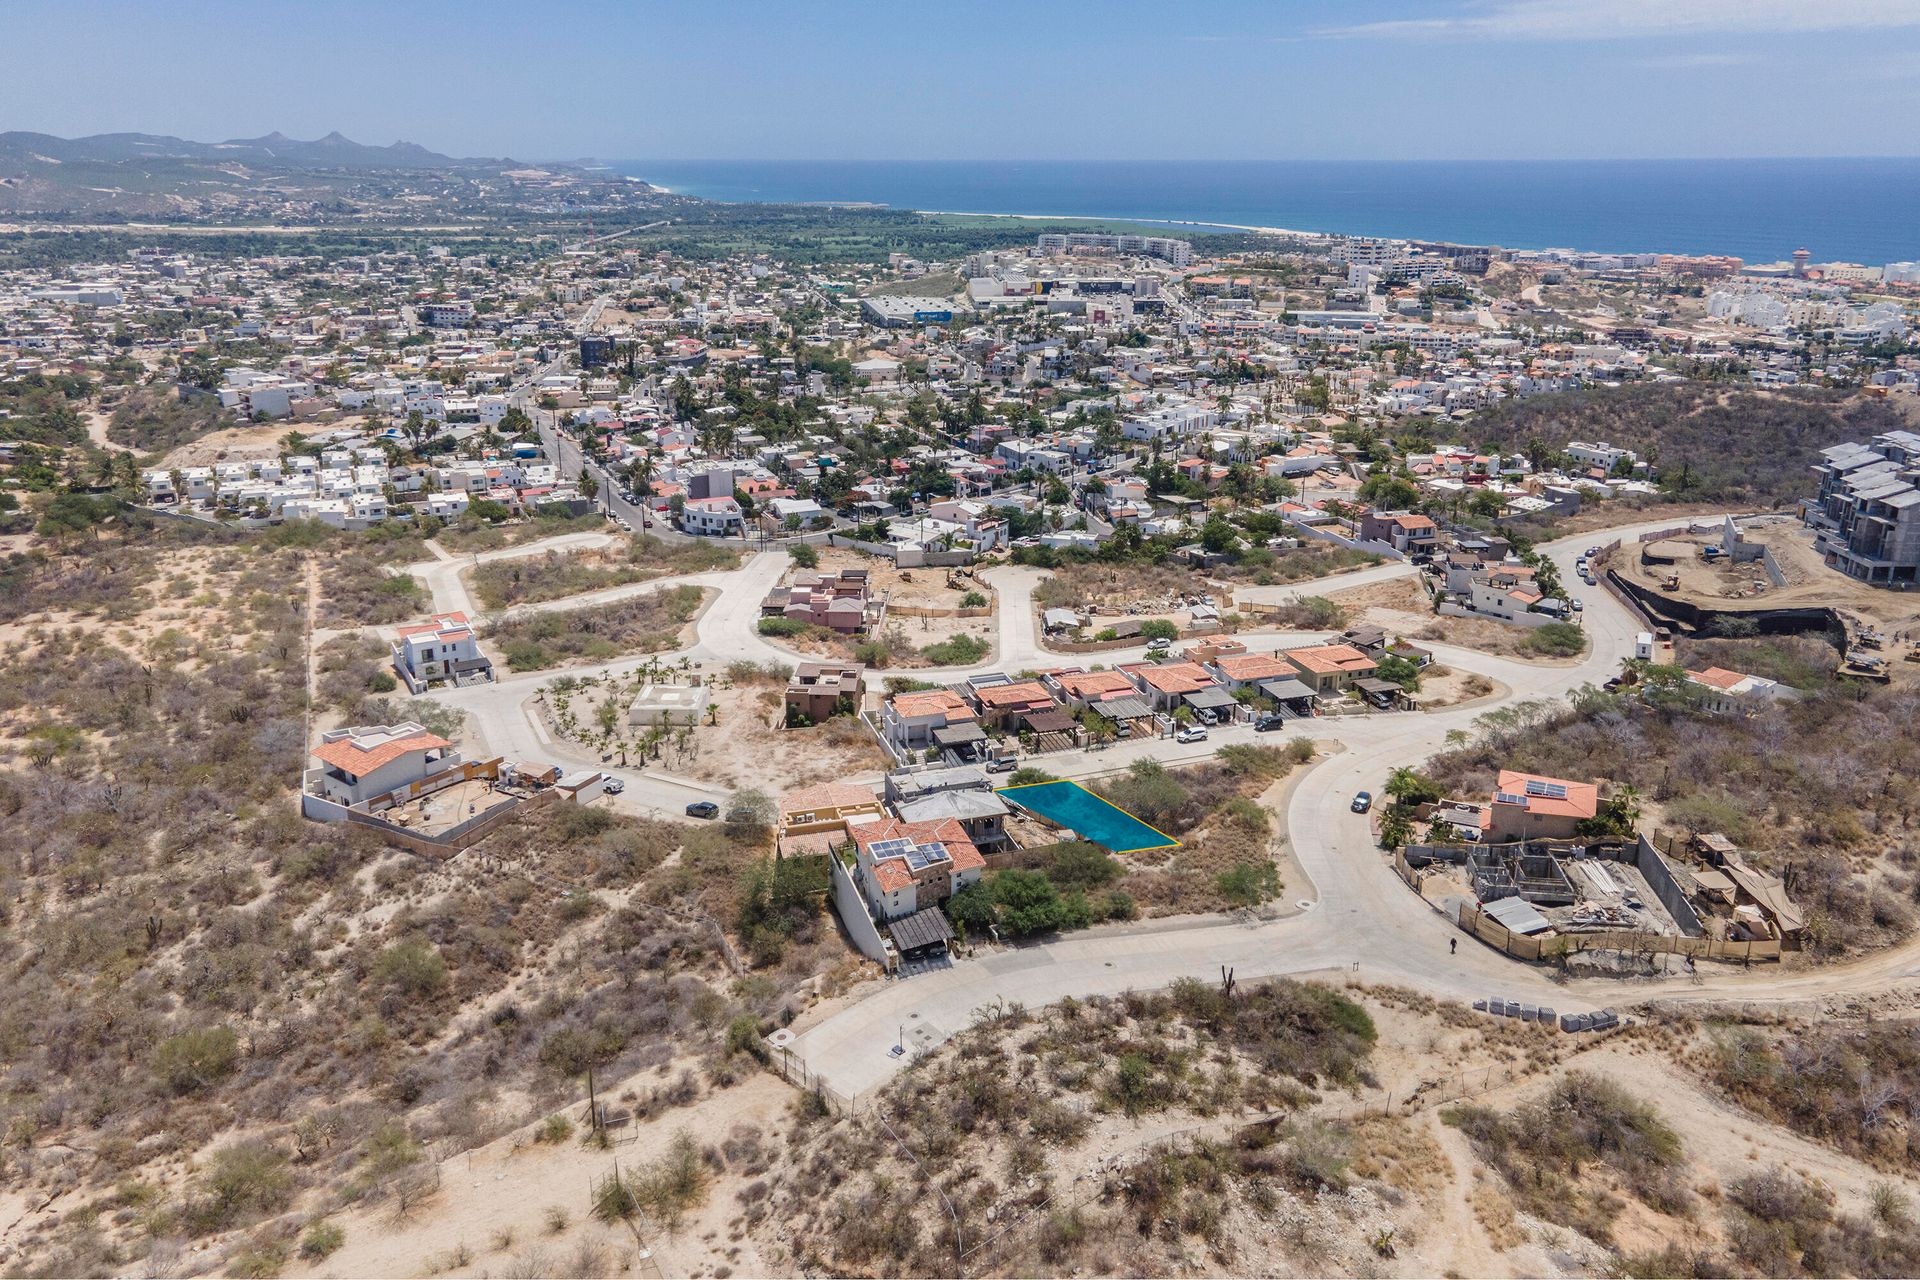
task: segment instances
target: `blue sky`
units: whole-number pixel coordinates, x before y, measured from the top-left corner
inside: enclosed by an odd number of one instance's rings
[[[1082,159],[1087,158],[1588,158],[1920,154],[1920,0],[972,0],[710,0],[690,3],[600,0],[403,0],[285,3],[269,0],[5,0],[0,127],[70,134],[127,130],[214,140],[278,130],[303,138],[337,129],[361,141],[411,140],[446,152],[540,158]]]

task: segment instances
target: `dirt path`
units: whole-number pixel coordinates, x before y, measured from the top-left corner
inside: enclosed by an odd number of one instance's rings
[[[110,452],[132,453],[134,450],[111,440],[108,435],[109,417],[96,409],[88,409],[83,411],[89,438],[97,447]]]

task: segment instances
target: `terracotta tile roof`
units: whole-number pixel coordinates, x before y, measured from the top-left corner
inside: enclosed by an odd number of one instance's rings
[[[1043,685],[1036,681],[1025,681],[1002,686],[986,686],[976,690],[976,696],[982,705],[989,708],[1002,708],[1028,706],[1038,703],[1051,704],[1052,698]]]
[[[1699,671],[1688,671],[1688,677],[1695,682],[1728,691],[1750,678],[1744,674],[1715,666]]]
[[[942,689],[897,694],[891,703],[897,715],[903,718],[915,718],[943,713],[950,717],[957,715],[964,718],[971,718],[972,710],[951,690]]]
[[[1596,785],[1503,769],[1498,772],[1496,787],[1496,805],[1501,795],[1521,797],[1524,808],[1530,813],[1545,816],[1571,817],[1581,819],[1594,817],[1597,812],[1598,799]],[[1564,789],[1565,795],[1529,794],[1528,783],[1536,784],[1536,788]]]
[[[841,810],[863,806],[878,806],[878,797],[869,787],[841,782],[826,782],[791,791],[782,797],[780,807],[782,815],[831,809]]]
[[[349,737],[323,743],[314,749],[313,755],[326,763],[358,777],[363,777],[411,752],[448,747],[451,743],[436,735],[424,731],[407,737],[382,741],[369,749],[357,745],[358,740]]]
[[[1244,681],[1254,681],[1292,675],[1293,668],[1274,654],[1224,655],[1215,661],[1215,665],[1229,680]]]
[[[1320,645],[1285,650],[1279,655],[1301,669],[1318,674],[1375,670],[1377,663],[1357,648],[1346,644]]]
[[[471,634],[471,627],[465,612],[455,611],[446,613],[434,614],[430,622],[400,627],[398,633],[403,638],[431,632],[437,636],[446,636],[451,639]]]
[[[1212,686],[1215,682],[1212,676],[1196,663],[1182,662],[1155,666],[1142,666],[1135,669],[1140,678],[1153,689],[1162,693],[1175,694],[1188,693]]]
[[[1065,674],[1054,677],[1064,693],[1072,696],[1095,700],[1111,695],[1123,696],[1135,692],[1135,685],[1121,672],[1108,670],[1100,672]]]

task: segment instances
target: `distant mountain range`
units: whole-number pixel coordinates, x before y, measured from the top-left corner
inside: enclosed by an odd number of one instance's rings
[[[335,131],[311,142],[290,138],[276,131],[262,137],[208,143],[140,133],[115,133],[68,139],[40,133],[13,131],[0,133],[0,166],[62,164],[120,164],[154,161],[238,162],[261,167],[306,169],[315,168],[438,169],[499,166],[511,162],[495,159],[456,159],[401,140],[387,147],[358,143]]]

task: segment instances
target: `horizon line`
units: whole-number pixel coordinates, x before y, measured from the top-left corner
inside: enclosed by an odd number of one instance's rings
[[[794,157],[742,156],[623,157],[593,156],[570,159],[547,158],[544,163],[582,163],[586,161],[632,163],[950,164],[1476,164],[1608,164],[1641,163],[1911,161],[1920,160],[1920,152],[1909,154],[1790,155],[1673,155],[1669,156],[1462,158],[1432,157],[1257,157],[1253,158],[1191,157],[957,157],[951,158],[798,156]]]

